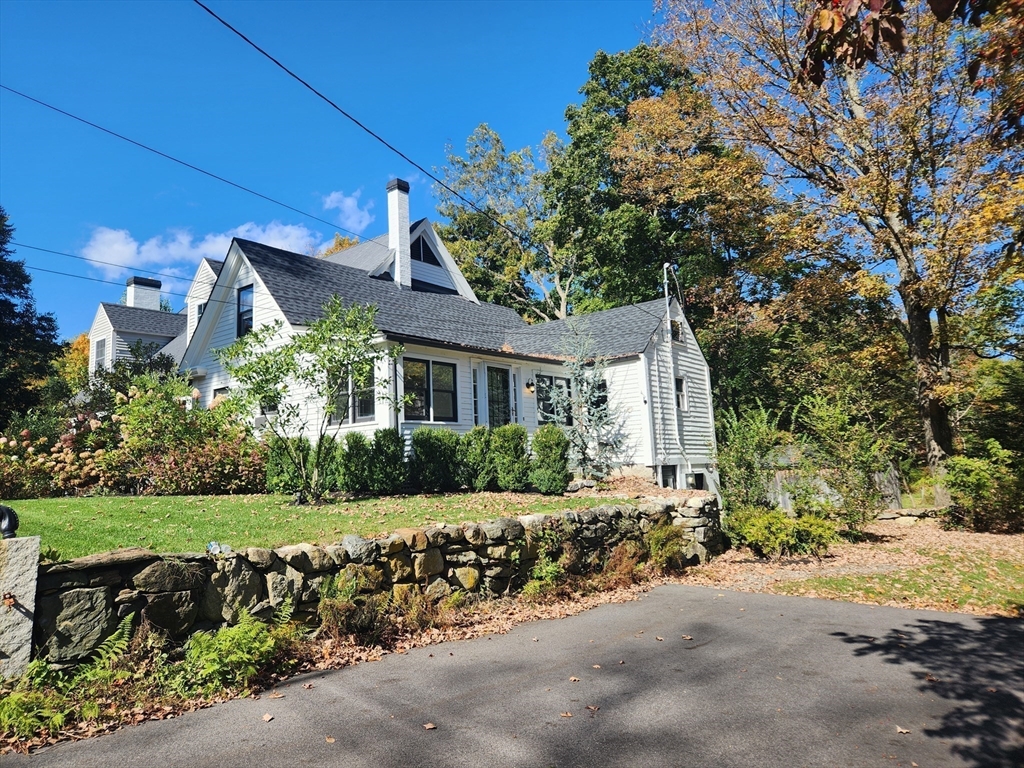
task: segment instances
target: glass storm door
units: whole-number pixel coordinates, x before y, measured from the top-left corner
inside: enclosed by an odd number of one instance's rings
[[[509,371],[503,368],[497,368],[487,367],[487,393],[489,426],[493,428],[511,423],[511,393]]]

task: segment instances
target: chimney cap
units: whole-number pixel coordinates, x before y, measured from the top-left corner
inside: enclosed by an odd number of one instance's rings
[[[386,186],[386,191],[390,192],[397,189],[399,192],[408,193],[410,189],[409,183],[401,179],[396,178],[389,181]]]
[[[127,278],[126,285],[129,286],[133,286],[146,287],[160,289],[162,285],[161,281],[150,278],[135,276]]]

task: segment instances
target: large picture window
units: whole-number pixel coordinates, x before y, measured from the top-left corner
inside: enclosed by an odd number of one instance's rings
[[[375,416],[375,404],[376,396],[373,375],[364,386],[358,387],[352,376],[347,376],[346,385],[342,387],[335,401],[334,409],[330,417],[330,424],[342,424],[373,420]]]
[[[411,397],[411,402],[405,406],[405,419],[413,421],[457,421],[456,368],[454,364],[425,360],[404,358],[404,387],[406,395]]]
[[[239,338],[245,335],[252,330],[253,324],[253,285],[239,288],[237,292],[237,323],[236,334]]]
[[[553,387],[559,387],[568,394],[571,388],[569,378],[539,375],[536,378],[536,390],[538,423],[557,423],[553,393]],[[569,426],[573,425],[571,413],[564,413],[565,425]]]

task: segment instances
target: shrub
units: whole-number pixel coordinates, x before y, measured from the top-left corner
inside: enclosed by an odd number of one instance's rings
[[[338,445],[339,455],[338,463],[340,470],[339,485],[342,491],[355,494],[363,494],[370,490],[372,458],[370,443],[364,434],[357,432],[348,432],[344,438],[344,450]]]
[[[412,458],[410,464],[410,473],[413,484],[422,491],[433,492],[453,490],[457,488],[459,436],[450,429],[437,429],[426,427],[419,427],[412,432]]]
[[[730,411],[722,412],[718,419],[721,430],[721,444],[716,457],[716,462],[721,475],[723,504],[727,511],[737,510],[748,506],[769,507],[772,486],[776,470],[776,460],[779,448],[787,442],[787,435],[779,429],[779,416],[771,413],[759,405],[757,409],[748,410],[738,417]]]
[[[11,438],[0,434],[0,500],[9,500],[47,496],[50,492],[50,471],[47,465],[48,457],[45,438],[36,439],[28,430],[24,430]]]
[[[491,437],[491,448],[495,469],[497,485],[501,490],[512,491],[522,491],[527,487],[530,467],[526,449],[527,443],[527,431],[522,425],[508,424],[492,430]]]
[[[149,479],[144,492],[161,495],[194,495],[260,493],[265,492],[269,473],[267,469],[267,447],[242,433],[236,440],[225,438],[190,448],[171,448],[163,454],[147,457],[140,472]]]
[[[795,518],[789,517],[781,510],[765,510],[749,506],[732,513],[726,519],[727,530],[734,543],[746,545],[758,555],[775,559],[785,556],[809,554],[818,557],[826,553],[830,545],[839,541],[836,525],[828,520],[812,515]]]
[[[571,478],[568,468],[569,441],[560,427],[554,424],[545,424],[536,430],[532,442],[533,460],[529,475],[530,482],[543,494],[554,495],[563,494]]]
[[[376,495],[392,495],[400,492],[406,484],[408,471],[405,459],[405,441],[397,428],[377,429],[374,435],[369,474],[369,490]]]
[[[308,441],[304,438],[292,438],[286,439],[271,435],[267,441],[266,486],[268,492],[275,493],[294,493],[300,485],[294,465],[288,455],[288,450],[296,451],[308,457],[310,446]]]
[[[654,568],[662,572],[668,572],[681,571],[687,564],[690,558],[688,548],[692,541],[692,535],[681,526],[675,526],[670,523],[655,526],[647,535],[646,540],[649,551],[649,561]]]
[[[496,472],[491,449],[491,431],[486,425],[478,425],[462,436],[459,445],[459,452],[460,484],[476,491],[496,490],[497,486]]]
[[[68,702],[59,696],[35,691],[19,691],[15,690],[0,696],[0,731],[15,737],[26,738],[34,736],[41,730],[45,730],[55,735],[64,725],[71,708]]]
[[[1024,528],[1024,481],[1014,470],[1012,452],[1003,449],[997,441],[990,439],[985,441],[986,457],[952,457],[945,462],[946,474],[944,483],[950,493],[952,504],[944,513],[947,524],[977,531],[1018,531]]]

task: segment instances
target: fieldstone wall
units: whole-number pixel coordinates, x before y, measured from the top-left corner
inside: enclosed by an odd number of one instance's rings
[[[430,599],[440,599],[457,589],[499,594],[517,590],[526,582],[539,554],[539,533],[554,527],[563,538],[573,542],[580,570],[597,561],[621,541],[639,540],[656,525],[670,522],[690,532],[689,557],[692,563],[703,562],[722,549],[719,508],[714,495],[698,494],[684,498],[601,506],[583,511],[565,511],[557,515],[531,515],[467,524],[399,529],[386,538],[370,540],[351,534],[331,546],[300,544],[275,549],[251,548],[225,555],[191,554],[158,554],[142,549],[125,549],[39,567],[35,635],[37,654],[56,664],[74,664],[87,658],[114,630],[122,618],[132,612],[177,638],[237,621],[242,610],[267,619],[290,596],[297,619],[314,618],[324,580],[341,573],[365,592],[422,590]]]

